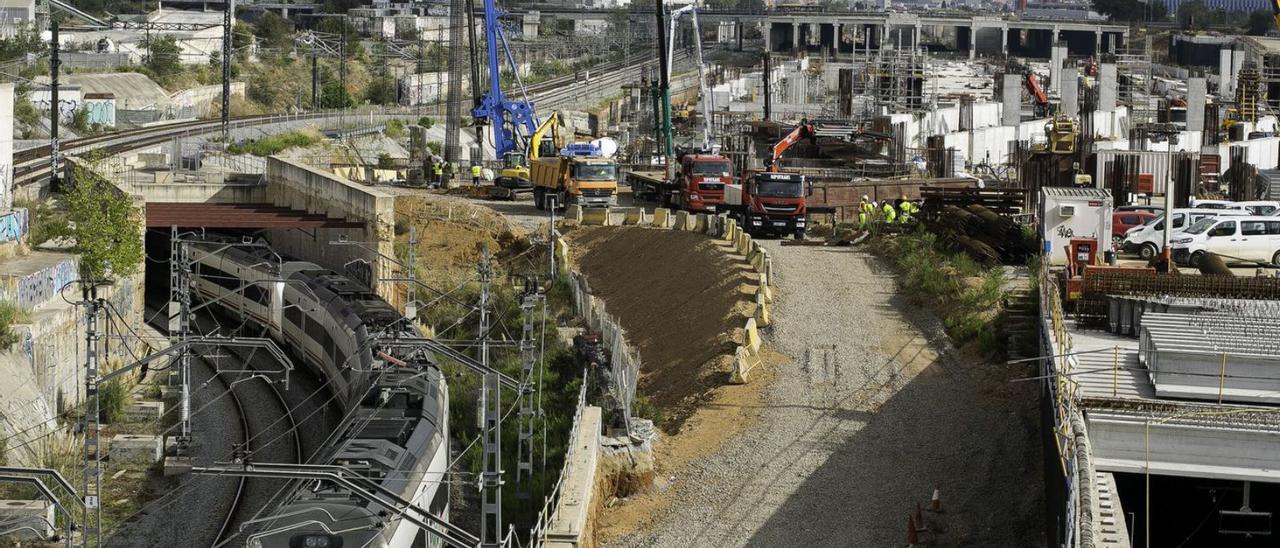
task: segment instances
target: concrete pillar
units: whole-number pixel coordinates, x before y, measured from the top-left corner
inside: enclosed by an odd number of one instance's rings
[[[1001,30],[1001,54],[1004,58],[1008,56],[1008,38],[1009,30],[1006,24]]]
[[[1095,45],[1094,54],[1097,55],[1102,52],[1102,30],[1095,30]]]
[[[1003,79],[1002,93],[1003,100],[1002,125],[1009,126],[1015,126],[1019,124],[1021,120],[1021,105],[1022,75],[1018,74],[1004,74]]]
[[[1097,110],[1107,112],[1111,112],[1115,111],[1117,102],[1117,68],[1115,64],[1111,63],[1105,63],[1100,65],[1099,72],[1099,101]]]
[[[1218,96],[1224,96],[1228,99],[1233,99],[1235,74],[1232,61],[1232,50],[1224,48],[1220,50],[1219,70],[1218,71],[1219,81]]]
[[[1186,99],[1187,105],[1187,131],[1203,131],[1205,123],[1205,107],[1207,91],[1207,85],[1205,77],[1194,77],[1187,80],[1187,95]]]
[[[793,53],[798,55],[801,47],[801,38],[800,23],[793,23],[792,48]]]
[[[1061,76],[1062,78],[1060,96],[1061,100],[1060,107],[1060,111],[1073,117],[1079,118],[1079,111],[1078,92],[1079,88],[1078,77],[1078,70],[1075,66],[1061,69]]]
[[[1052,29],[1052,36],[1050,40],[1051,44],[1056,44],[1060,39],[1060,26],[1054,25]]]
[[[831,54],[833,59],[838,58],[839,51],[841,32],[841,23],[832,23],[832,39]]]
[[[969,59],[973,61],[976,57],[976,47],[979,28],[975,26],[971,26],[970,29]]]
[[[1060,81],[1062,78],[1062,70],[1066,54],[1066,47],[1055,41],[1051,46],[1050,50],[1049,77],[1049,91],[1061,91]]]
[[[772,23],[765,22],[764,27],[763,37],[764,41],[764,50],[767,52],[771,52],[771,39]]]
[[[921,46],[923,40],[922,35],[922,27],[918,22],[914,28],[914,33],[913,37],[912,42],[913,49],[919,49]]]

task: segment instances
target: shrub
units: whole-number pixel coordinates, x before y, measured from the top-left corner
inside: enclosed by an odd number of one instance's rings
[[[227,148],[227,152],[231,154],[249,154],[262,157],[274,155],[290,148],[311,146],[321,141],[321,136],[315,133],[294,131],[272,135],[259,139],[230,144]]]
[[[6,347],[20,342],[18,335],[12,329],[13,325],[27,321],[27,314],[23,311],[14,303],[7,301],[0,301],[0,347]]]

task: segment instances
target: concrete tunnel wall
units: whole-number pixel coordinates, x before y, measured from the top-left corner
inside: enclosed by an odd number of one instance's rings
[[[278,252],[301,260],[305,260],[369,283],[376,293],[398,308],[403,306],[403,291],[395,291],[399,284],[378,280],[397,275],[398,268],[378,255],[394,258],[394,196],[347,180],[334,174],[283,158],[271,157],[267,163],[265,197],[271,204],[363,223],[365,227],[353,229],[336,229],[322,228],[311,231],[296,229],[273,229],[266,232],[267,238]],[[329,244],[344,237],[349,241],[362,242],[365,246]],[[362,261],[368,268],[355,264],[349,269],[345,266],[352,261]]]

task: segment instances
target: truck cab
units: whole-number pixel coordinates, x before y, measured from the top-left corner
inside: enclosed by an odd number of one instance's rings
[[[723,209],[725,186],[732,182],[733,166],[731,161],[724,156],[713,154],[686,154],[680,158],[680,173],[678,179],[677,199],[681,208],[691,211],[715,213]]]
[[[617,204],[617,166],[614,160],[600,155],[598,149],[588,146],[572,145],[561,151],[560,156],[536,158],[531,167],[534,199],[537,207],[543,209],[549,197],[553,197],[559,207],[576,204],[586,207],[608,207]]]
[[[743,175],[741,184],[725,185],[725,208],[735,214],[744,230],[753,234],[793,235],[802,240],[807,229],[806,197],[812,192],[809,184],[803,175],[791,173],[763,172],[748,172]]]

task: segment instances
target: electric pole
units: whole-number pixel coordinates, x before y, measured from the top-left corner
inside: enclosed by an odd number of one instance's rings
[[[58,170],[60,155],[59,128],[59,81],[60,65],[59,24],[50,12],[50,30],[51,34],[50,55],[50,190],[58,191],[60,184]]]
[[[85,392],[86,396],[83,432],[84,436],[84,464],[81,495],[85,502],[82,522],[85,527],[84,535],[86,547],[90,537],[100,542],[101,510],[100,497],[101,482],[100,417],[98,353],[98,343],[97,320],[102,301],[98,299],[95,282],[91,281],[81,281],[83,300],[86,307],[85,318]]]
[[[224,141],[230,138],[229,133],[231,80],[231,57],[233,52],[232,43],[232,30],[235,19],[234,14],[234,0],[226,0],[223,22],[222,63],[221,129]]]
[[[482,413],[483,462],[480,487],[482,501],[481,548],[495,548],[500,547],[502,532],[501,506],[502,469],[501,456],[501,382],[497,372],[486,372],[483,376],[481,399]],[[487,247],[482,251],[482,259],[478,269],[480,279],[479,322],[480,352],[479,361],[483,368],[489,369],[489,312],[490,286],[493,274]]]
[[[666,60],[665,46],[666,42],[664,27],[665,21],[664,0],[655,0],[655,11],[657,23],[656,29],[657,35],[656,47],[658,51],[659,63],[659,84],[662,113],[662,141],[660,149],[669,162],[670,157],[674,154],[671,129],[670,94],[669,67]]]

